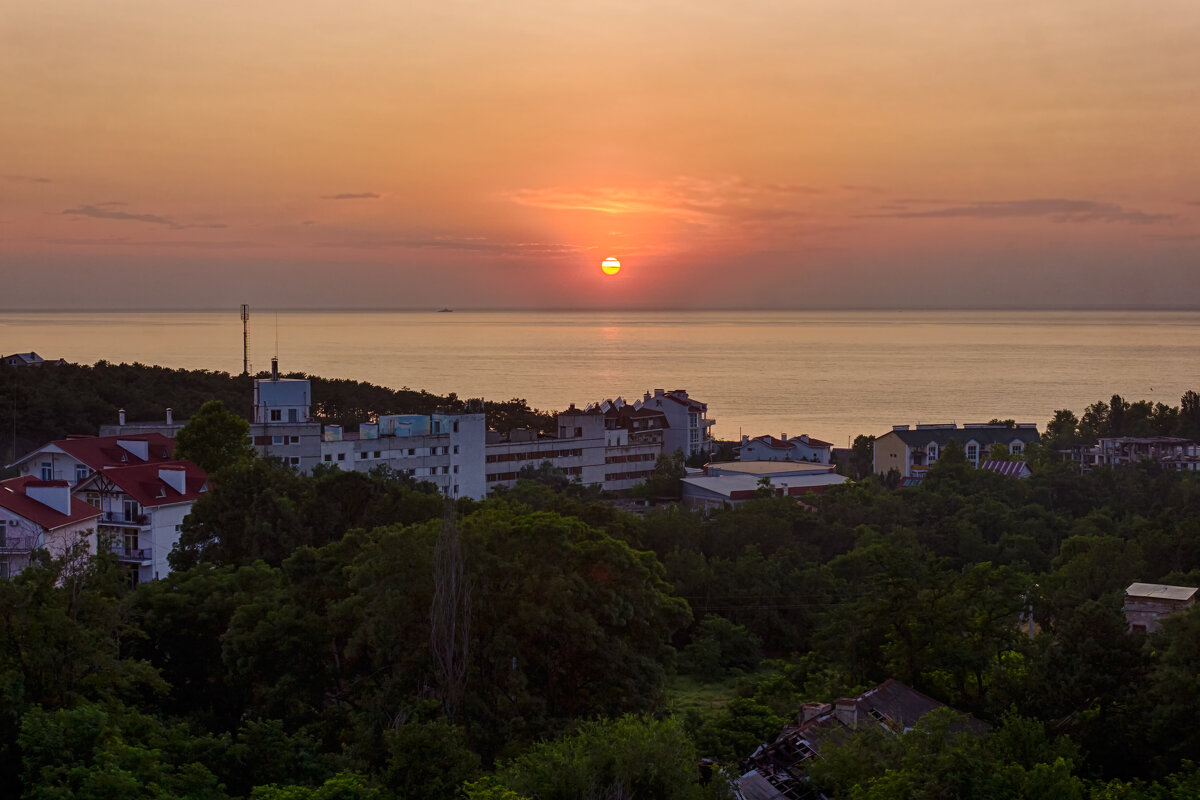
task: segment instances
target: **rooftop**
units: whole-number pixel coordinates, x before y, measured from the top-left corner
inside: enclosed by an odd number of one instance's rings
[[[1185,601],[1193,598],[1198,591],[1197,587],[1185,587],[1159,584],[1133,583],[1126,589],[1126,596],[1177,601]]]

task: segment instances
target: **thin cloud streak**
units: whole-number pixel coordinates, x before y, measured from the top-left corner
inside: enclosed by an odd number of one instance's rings
[[[943,208],[917,211],[895,211],[862,215],[869,218],[917,219],[950,218],[1001,219],[1043,217],[1058,223],[1119,222],[1141,225],[1153,224],[1174,219],[1174,215],[1149,213],[1134,209],[1128,209],[1116,204],[1058,198],[1038,198],[1012,201],[984,201]]]
[[[6,174],[2,176],[4,180],[11,182],[39,184],[50,184],[54,181],[46,177],[30,176],[15,174]]]
[[[85,238],[55,237],[40,240],[48,244],[67,246],[99,246],[185,248],[220,250],[257,248],[270,247],[266,243],[251,241],[213,241],[191,240],[135,240],[121,237],[113,238]]]
[[[364,250],[375,249],[429,249],[488,254],[550,258],[567,256],[596,249],[595,247],[558,243],[526,242],[509,243],[492,241],[484,238],[455,238],[368,240],[319,242],[316,246],[323,248],[344,248]]]
[[[327,200],[347,200],[370,199],[380,199],[382,195],[372,192],[365,192],[361,193],[345,193],[320,196],[320,199]]]
[[[213,223],[181,223],[169,217],[156,214],[142,213],[135,213],[113,210],[114,206],[125,205],[122,203],[111,202],[92,205],[84,205],[63,210],[60,214],[100,219],[122,221],[133,221],[163,226],[176,230],[197,228],[218,229],[228,228],[227,224],[219,222]]]

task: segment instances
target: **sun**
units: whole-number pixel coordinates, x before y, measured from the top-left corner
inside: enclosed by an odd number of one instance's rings
[[[610,276],[615,275],[621,270],[621,263],[616,257],[606,257],[602,263],[601,268],[604,273]]]

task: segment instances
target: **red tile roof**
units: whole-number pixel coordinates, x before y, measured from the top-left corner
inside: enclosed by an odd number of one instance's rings
[[[187,461],[172,461],[168,462],[106,468],[79,485],[78,490],[90,486],[101,478],[106,478],[145,508],[193,501],[207,490],[207,474],[195,464]],[[185,492],[180,493],[158,475],[163,468],[182,470],[185,474]]]
[[[67,486],[65,481],[40,481],[31,476],[23,476],[16,478],[0,481],[0,507],[28,520],[48,531],[101,516],[101,511],[76,497],[71,497],[70,505],[71,514],[64,514],[26,495],[25,490],[30,483],[36,486],[58,485]]]
[[[770,447],[778,449],[791,449],[793,443],[799,442],[802,445],[818,448],[832,447],[832,444],[821,440],[810,437],[805,441],[799,437],[791,437],[786,441],[774,437],[770,435],[756,437],[751,441],[758,441]]]
[[[172,457],[176,441],[158,433],[144,433],[102,437],[84,436],[75,436],[53,441],[25,456],[16,463],[24,462],[50,445],[54,446],[96,471],[109,467],[117,467],[131,464],[158,463],[169,461]],[[145,461],[119,445],[118,441],[147,442],[149,460]]]

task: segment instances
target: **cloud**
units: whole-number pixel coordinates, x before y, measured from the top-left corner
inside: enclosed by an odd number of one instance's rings
[[[117,202],[107,202],[98,204],[84,205],[63,210],[60,214],[110,220],[133,221],[164,226],[175,230],[195,228],[221,229],[229,227],[224,223],[219,222],[207,223],[181,223],[171,218],[155,214],[141,213],[132,213],[112,209],[126,204]]]
[[[15,174],[8,174],[1,176],[4,180],[12,182],[24,183],[45,184],[54,183],[51,179],[43,177],[21,175]]]
[[[427,249],[537,258],[553,258],[566,256],[595,249],[594,247],[560,243],[530,242],[499,242],[480,237],[447,237],[443,238],[409,238],[382,240],[332,241],[318,243],[317,246],[325,248],[378,249],[400,248],[405,249]]]
[[[590,211],[611,214],[652,214],[668,216],[695,224],[710,225],[728,222],[751,223],[805,218],[809,214],[797,205],[799,198],[826,193],[822,188],[796,184],[758,182],[736,177],[714,180],[689,177],[679,177],[639,187],[598,187],[580,188],[552,187],[519,189],[505,194],[504,198],[518,205],[551,210]]]
[[[68,246],[99,246],[185,248],[220,250],[257,248],[268,247],[265,243],[250,241],[214,241],[192,240],[135,240],[122,237],[106,238],[80,238],[59,237],[40,240],[50,244]]]
[[[320,199],[327,200],[345,200],[368,199],[377,199],[382,198],[380,194],[372,192],[364,192],[362,193],[345,193],[321,196]]]
[[[1121,222],[1132,224],[1152,224],[1173,219],[1175,215],[1146,213],[1135,209],[1127,209],[1117,204],[1057,198],[1039,198],[1013,201],[985,201],[934,209],[915,211],[894,211],[863,215],[867,217],[907,219],[954,218],[998,219],[1044,217],[1058,223]]]

